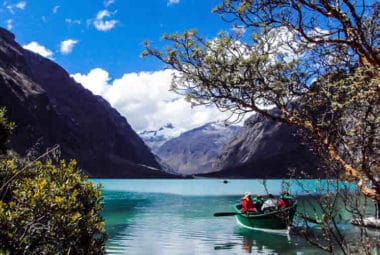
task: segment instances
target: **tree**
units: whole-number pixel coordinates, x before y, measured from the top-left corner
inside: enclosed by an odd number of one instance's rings
[[[327,176],[355,182],[362,193],[380,203],[380,169],[379,165],[380,131],[380,7],[377,1],[327,0],[225,0],[212,10],[221,16],[223,20],[231,24],[231,31],[222,31],[213,40],[205,40],[195,29],[178,34],[167,34],[162,37],[169,43],[164,50],[153,48],[150,42],[145,42],[146,49],[141,55],[156,57],[170,68],[174,69],[171,90],[184,95],[192,105],[216,105],[221,111],[229,111],[239,117],[247,112],[255,112],[271,120],[297,126],[306,132],[305,137],[314,145],[317,153],[328,162]],[[336,210],[339,206],[337,198],[341,197],[342,201],[352,201],[345,205],[353,215],[363,215],[359,201],[349,193],[343,197],[336,189],[329,195],[320,198],[318,205],[324,217],[317,221],[323,231],[324,241],[313,239],[323,249],[333,252],[337,243],[344,240],[340,246],[344,253],[349,253],[351,242],[341,236],[335,215]],[[361,235],[362,244],[368,244],[367,232]],[[371,249],[366,246],[365,251],[368,255]]]
[[[256,112],[271,120],[298,126],[307,131],[313,142],[318,146],[320,154],[337,163],[347,178],[372,184],[372,188],[362,184],[362,192],[380,201],[380,181],[376,177],[380,175],[379,160],[380,136],[379,132],[380,100],[380,5],[375,2],[340,0],[336,1],[322,0],[225,0],[213,10],[224,20],[231,23],[231,32],[221,32],[214,40],[205,40],[195,30],[162,36],[171,44],[161,51],[153,48],[148,41],[143,56],[154,56],[175,70],[172,81],[172,89],[180,94],[184,94],[193,105],[206,104],[213,104],[223,111],[231,111],[239,116],[248,112]],[[274,107],[279,111],[269,111],[268,107]]]
[[[4,155],[0,162],[0,254],[105,254],[104,246],[106,239],[106,234],[104,230],[104,222],[100,214],[102,208],[100,186],[96,187],[86,177],[82,176],[74,161],[67,163],[61,160],[58,165],[53,164],[51,160],[45,158],[53,153],[55,153],[57,146],[30,163],[25,159],[20,159],[10,154]],[[0,112],[0,147],[4,148],[14,124],[9,122],[4,115],[5,111],[3,108]],[[45,164],[39,160],[46,160]]]

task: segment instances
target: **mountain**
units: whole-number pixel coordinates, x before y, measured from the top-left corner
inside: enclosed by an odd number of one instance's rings
[[[238,126],[229,126],[225,127],[222,123],[209,123],[200,127],[183,133],[179,136],[168,141],[156,150],[157,155],[161,160],[172,168],[177,173],[183,175],[191,175],[210,172],[214,169],[215,160],[216,160],[220,152],[227,142],[232,139],[232,137],[236,136],[240,129]]]
[[[156,152],[158,148],[164,144],[167,141],[175,137],[173,135],[173,131],[175,128],[172,123],[167,123],[167,124],[160,128],[156,130],[145,130],[138,133],[138,134],[153,152]]]
[[[162,171],[160,166],[155,157],[141,139],[132,129],[125,118],[114,109],[102,98],[93,94],[74,81],[64,69],[52,61],[32,52],[24,49],[16,43],[14,35],[5,29],[0,28],[0,106],[6,106],[8,113],[8,118],[17,124],[9,146],[18,153],[23,156],[31,149],[37,153],[45,152],[48,147],[59,143],[62,157],[66,159],[77,159],[79,166],[92,177],[166,177],[170,176]]]
[[[217,162],[214,166],[215,172],[208,175],[210,177],[237,178],[286,178],[292,168],[299,177],[301,171],[310,174],[315,177],[324,176],[320,170],[321,166],[320,161],[312,152],[309,145],[305,144],[299,134],[300,130],[296,127],[271,121],[257,114],[255,114],[247,119],[244,126],[236,137],[228,143],[220,152]]]
[[[258,114],[254,114],[245,121],[244,127],[232,126],[226,127],[217,123],[210,123],[203,126],[186,132],[181,135],[166,142],[155,151],[162,164],[168,165],[174,173],[185,175],[196,175],[206,177],[231,178],[288,178],[291,169],[298,178],[302,172],[314,177],[323,177],[322,165],[319,158],[311,151],[311,147],[302,139],[299,128],[292,126],[268,120]]]

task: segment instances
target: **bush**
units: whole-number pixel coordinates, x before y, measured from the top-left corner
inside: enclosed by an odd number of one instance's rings
[[[35,162],[31,166],[21,170],[14,160],[1,160],[0,165],[0,183],[1,187],[0,194],[0,254],[105,254],[104,246],[106,239],[104,228],[104,222],[99,213],[102,208],[100,188],[80,175],[75,160],[68,163],[61,161],[58,167],[49,162],[43,163],[39,161]]]
[[[7,118],[5,117],[6,111],[7,110],[3,107],[0,107],[0,154],[1,154],[5,153],[6,149],[6,145],[8,142],[11,135],[13,129],[15,125],[13,122],[9,122]]]

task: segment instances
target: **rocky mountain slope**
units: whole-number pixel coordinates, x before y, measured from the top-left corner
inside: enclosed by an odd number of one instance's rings
[[[320,170],[321,166],[320,161],[311,151],[309,146],[302,140],[296,127],[270,121],[256,114],[246,120],[245,124],[238,135],[225,146],[220,153],[213,170],[218,172],[208,175],[213,177],[244,178],[284,178],[289,176],[289,170],[294,170],[298,177],[302,171],[316,177],[323,176],[323,172]]]
[[[256,114],[255,114],[246,120],[244,127],[225,127],[212,123],[203,126],[189,131],[176,138],[169,140],[156,150],[158,157],[176,173],[183,175],[197,175],[207,177],[232,178],[289,178],[290,170],[294,170],[297,176],[304,176],[299,173],[304,172],[315,177],[323,176],[320,161],[311,151],[309,146],[302,140],[296,127],[270,121]]]
[[[237,135],[240,129],[238,126],[230,126],[226,127],[220,123],[210,123],[184,133],[179,136],[168,141],[156,150],[157,155],[161,158],[163,162],[170,166],[176,173],[183,175],[191,175],[213,171],[215,162],[220,152],[227,142]]]
[[[4,29],[0,28],[0,106],[6,106],[8,110],[8,117],[17,124],[13,137],[10,144],[11,148],[23,156],[32,148],[39,153],[43,152],[49,147],[59,143],[63,158],[70,159],[75,158],[83,170],[93,177],[166,177],[155,157],[141,139],[132,129],[126,120],[102,98],[94,95],[73,80],[65,70],[50,60],[22,48],[15,41],[14,35]]]

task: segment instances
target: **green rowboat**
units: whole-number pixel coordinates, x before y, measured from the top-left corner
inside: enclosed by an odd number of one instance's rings
[[[287,228],[292,225],[293,218],[295,214],[297,205],[296,201],[292,206],[286,208],[273,211],[267,213],[257,212],[241,213],[241,204],[236,204],[232,206],[238,223],[239,224],[246,228],[253,229],[281,230],[289,229]]]

